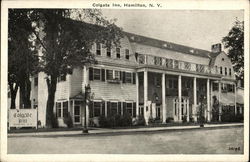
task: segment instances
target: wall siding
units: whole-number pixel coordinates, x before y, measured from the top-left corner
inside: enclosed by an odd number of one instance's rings
[[[72,70],[74,71],[73,72],[71,76],[70,74],[70,97],[73,97],[81,92],[82,92],[82,77],[83,79],[82,74],[83,76],[82,68],[76,68]]]

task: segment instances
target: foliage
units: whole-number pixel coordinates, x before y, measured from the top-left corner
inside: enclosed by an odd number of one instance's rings
[[[144,126],[145,124],[145,120],[143,115],[139,115],[136,119],[135,118],[134,125],[140,126]]]
[[[33,43],[37,45],[39,52],[39,64],[36,70],[44,72],[47,76],[46,80],[48,89],[48,96],[46,110],[46,126],[51,128],[53,117],[53,111],[57,80],[61,75],[70,74],[73,68],[77,66],[84,66],[84,65],[96,63],[95,56],[91,53],[91,49],[94,42],[98,42],[103,43],[108,46],[119,44],[119,40],[122,35],[121,29],[116,26],[113,21],[109,21],[103,18],[100,10],[92,9],[29,9],[25,10],[25,20],[27,20],[27,27],[31,32]],[[28,38],[27,34],[24,38]],[[72,20],[73,17],[76,20]]]
[[[16,94],[19,87],[20,87],[21,96],[22,96],[21,101],[24,105],[25,108],[29,108],[31,106],[30,99],[30,91],[31,87],[30,82],[30,77],[33,73],[36,68],[38,61],[38,57],[35,55],[36,51],[35,45],[32,41],[32,25],[30,22],[28,15],[28,11],[24,9],[9,9],[8,22],[8,79],[8,83],[11,95],[11,108],[16,108],[15,102]]]
[[[224,44],[225,48],[229,49],[228,50],[228,55],[231,59],[237,79],[240,80],[245,81],[243,80],[244,78],[244,22],[245,21],[241,22],[238,20],[236,20],[234,25],[230,31],[229,31],[228,35],[223,38],[222,41]]]
[[[99,118],[99,123],[100,127],[104,128],[117,127],[122,127],[131,126],[132,124],[132,119],[129,114],[124,114],[123,116],[119,115],[107,116],[109,117],[101,116]]]
[[[70,115],[69,111],[67,116],[63,118],[64,123],[66,124],[68,128],[72,128],[73,126],[73,122],[71,114]]]
[[[168,117],[166,120],[166,123],[171,123],[174,119],[172,117]]]

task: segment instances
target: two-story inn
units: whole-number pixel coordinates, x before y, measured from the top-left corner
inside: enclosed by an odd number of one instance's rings
[[[125,33],[125,37],[121,39],[121,45],[118,49],[117,47],[107,48],[101,44],[94,44],[91,52],[95,53],[98,64],[73,69],[73,74],[62,76],[58,79],[54,111],[56,115],[60,126],[65,126],[63,119],[70,111],[74,125],[82,125],[84,121],[84,96],[85,86],[89,84],[91,88],[92,96],[92,101],[87,107],[87,119],[92,119],[98,126],[98,119],[101,115],[106,116],[117,114],[123,115],[125,112],[130,114],[134,118],[140,115],[144,116],[147,124],[148,118],[156,118],[164,124],[168,118],[176,122],[196,122],[198,115],[198,108],[201,102],[205,102],[204,113],[205,119],[208,123],[213,120],[221,120],[222,108],[232,109],[236,114],[236,81],[232,64],[225,52],[221,51],[221,44],[212,45],[211,51],[206,51],[169,42],[146,37],[129,33]],[[39,73],[36,77],[32,78],[32,89],[31,93],[32,107],[38,107],[38,119],[43,127],[45,125],[46,113],[47,87],[44,73]]]

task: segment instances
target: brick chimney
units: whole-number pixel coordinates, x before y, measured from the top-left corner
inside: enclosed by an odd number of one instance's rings
[[[211,50],[212,53],[220,53],[222,49],[221,43],[216,44],[212,45]]]

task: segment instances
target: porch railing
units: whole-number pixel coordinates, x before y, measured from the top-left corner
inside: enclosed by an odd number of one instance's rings
[[[219,74],[217,69],[215,68],[217,67],[211,67],[207,65],[198,64],[189,62],[172,59],[161,57],[149,55],[142,54],[138,54],[138,56],[137,63],[140,65],[149,65],[153,66],[162,67],[169,69],[177,69],[182,70],[195,72],[207,74]]]

